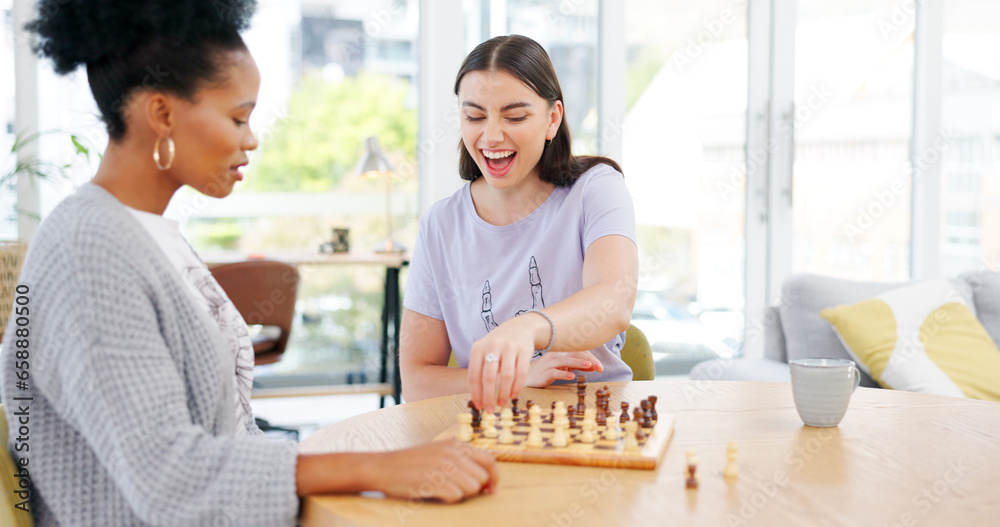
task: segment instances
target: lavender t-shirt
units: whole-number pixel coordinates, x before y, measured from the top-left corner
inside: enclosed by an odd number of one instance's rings
[[[621,235],[635,242],[635,222],[633,205],[622,175],[606,164],[599,164],[586,172],[570,187],[556,187],[542,204],[527,216],[510,225],[496,226],[486,222],[476,213],[468,183],[449,197],[434,204],[421,219],[407,280],[404,306],[411,310],[445,322],[451,347],[460,367],[467,367],[472,344],[502,323],[531,309],[542,309],[566,299],[582,289],[582,271],[585,252],[592,242],[604,236]],[[624,332],[591,351],[603,364],[604,372],[587,372],[588,381],[631,381],[631,369],[620,359],[620,350],[625,340]],[[573,329],[555,327],[556,333],[565,336],[565,331],[584,332],[607,317],[596,311],[591,318],[592,323]]]

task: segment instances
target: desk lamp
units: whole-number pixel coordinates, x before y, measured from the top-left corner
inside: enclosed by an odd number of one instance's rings
[[[371,178],[382,177],[385,181],[385,197],[386,201],[385,208],[386,215],[387,237],[375,247],[375,253],[401,253],[406,251],[405,247],[393,239],[391,203],[392,178],[394,174],[392,166],[381,152],[377,138],[373,136],[367,138],[365,144],[365,150],[357,166],[357,172],[364,178]]]

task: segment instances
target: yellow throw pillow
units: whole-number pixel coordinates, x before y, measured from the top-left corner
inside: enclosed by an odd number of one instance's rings
[[[1000,401],[1000,351],[976,317],[970,302],[963,297],[948,280],[940,279],[917,283],[892,290],[860,302],[825,309],[819,314],[831,324],[844,346],[861,368],[882,386],[887,388],[996,401]]]

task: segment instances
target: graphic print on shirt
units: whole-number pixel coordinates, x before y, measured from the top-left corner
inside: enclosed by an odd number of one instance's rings
[[[534,256],[530,257],[528,273],[531,296],[531,307],[526,309],[518,310],[513,316],[519,316],[531,310],[545,307],[542,284],[536,260]],[[496,319],[492,311],[492,297],[488,279],[485,283],[482,295],[482,309],[481,316],[486,326],[487,333],[498,326]],[[536,349],[533,359],[542,356]]]
[[[237,402],[236,415],[236,431],[238,435],[246,431],[252,412],[249,401],[252,389],[254,358],[252,344],[248,328],[241,315],[225,294],[206,267],[184,267],[185,279],[190,281],[207,301],[210,316],[216,321],[227,342],[229,350],[235,361],[235,373]]]

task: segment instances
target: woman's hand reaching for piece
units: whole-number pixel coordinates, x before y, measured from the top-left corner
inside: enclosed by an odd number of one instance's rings
[[[526,386],[544,387],[558,380],[573,380],[575,376],[572,371],[603,371],[603,366],[589,351],[573,352],[550,352],[533,361],[532,360],[538,342],[550,342],[551,326],[543,316],[528,313],[507,321],[473,344],[468,365],[468,377],[471,396],[476,408],[491,411],[497,406],[502,407]]]

